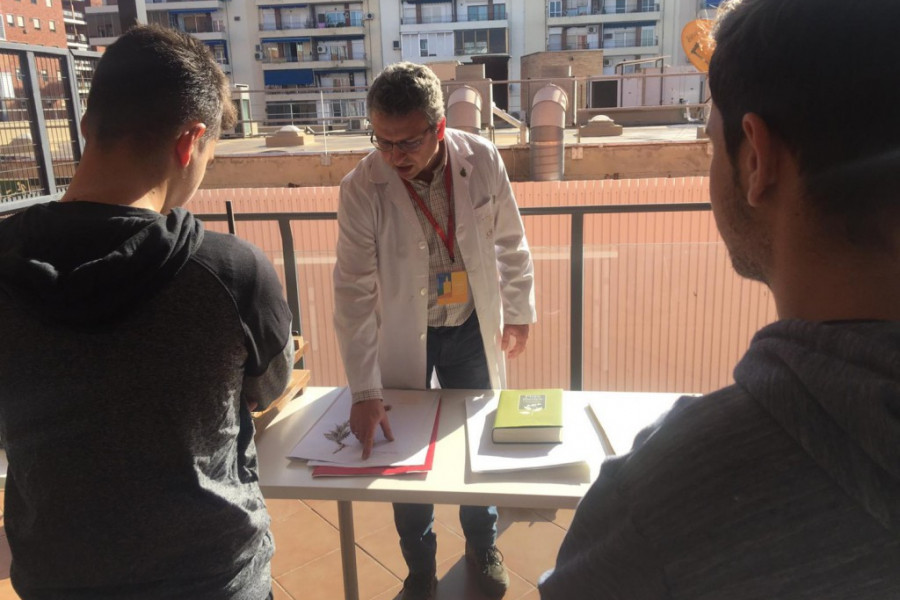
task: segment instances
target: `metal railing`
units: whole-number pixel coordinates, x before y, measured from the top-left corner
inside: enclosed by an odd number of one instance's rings
[[[89,79],[100,54],[93,52],[8,43],[0,43],[0,71],[13,75],[9,86],[0,102],[0,206],[4,211],[58,197],[64,192],[81,157],[83,146],[79,125],[86,93],[84,81]]]
[[[684,203],[538,207],[522,207],[519,212],[524,216],[569,217],[569,248],[570,310],[569,345],[570,366],[568,390],[582,390],[584,381],[585,251],[585,217],[591,215],[702,212],[709,212],[711,208],[708,203]],[[284,268],[286,294],[293,318],[293,329],[303,335],[303,321],[301,306],[301,293],[298,275],[299,271],[292,223],[299,221],[337,221],[337,212],[291,212],[235,214],[230,202],[225,202],[225,213],[215,214],[196,214],[199,219],[209,222],[227,222],[231,233],[236,233],[236,222],[273,222],[277,224],[281,245],[281,258]]]

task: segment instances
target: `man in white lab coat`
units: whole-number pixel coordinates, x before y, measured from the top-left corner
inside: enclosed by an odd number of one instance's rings
[[[442,388],[505,388],[504,350],[513,358],[523,352],[531,323],[535,322],[533,266],[522,223],[503,163],[494,145],[479,137],[446,128],[440,82],[429,68],[411,63],[397,63],[386,68],[372,83],[367,99],[374,151],[341,182],[335,289],[335,326],[352,395],[351,430],[364,446],[363,458],[370,454],[377,426],[389,440],[394,438],[382,398],[384,388],[426,389],[434,375]],[[410,572],[404,583],[403,600],[432,599],[436,583],[433,505],[394,504],[394,512],[402,551]],[[496,507],[460,507],[460,519],[467,540],[466,557],[481,588],[492,597],[503,596],[509,581],[496,545]]]

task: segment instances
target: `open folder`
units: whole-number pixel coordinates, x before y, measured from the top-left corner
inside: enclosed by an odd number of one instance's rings
[[[349,418],[351,406],[351,395],[348,388],[344,388],[314,425],[303,436],[288,455],[291,458],[306,459],[310,468],[327,467],[314,474],[336,474],[335,468],[355,468],[369,470],[356,473],[346,471],[339,474],[394,474],[426,470],[430,465],[428,459],[429,451],[432,455],[439,413],[439,391],[421,390],[383,390],[385,405],[391,407],[388,414],[395,440],[387,441],[380,427],[376,428],[375,444],[369,459],[361,460],[362,446],[349,431]],[[376,473],[371,469],[381,469]]]
[[[382,466],[364,467],[350,467],[331,465],[322,465],[313,467],[312,475],[315,477],[320,476],[386,476],[410,473],[428,472],[432,469],[435,445],[437,437],[440,414],[440,403],[437,410],[430,440],[424,462],[420,465]]]

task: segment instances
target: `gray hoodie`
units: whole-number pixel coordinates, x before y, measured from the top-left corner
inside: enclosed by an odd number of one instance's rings
[[[735,370],[735,385],[701,398],[682,398],[668,415],[639,435],[631,453],[606,461],[599,477],[581,503],[559,553],[554,573],[539,588],[544,600],[611,599],[879,599],[900,598],[900,322],[813,323],[795,320],[774,323],[759,332]]]
[[[191,214],[179,208],[164,216],[148,210],[83,202],[42,204],[0,222],[0,429],[9,460],[3,517],[12,554],[11,580],[22,599],[157,598],[261,600],[270,590],[269,560],[273,551],[268,515],[257,482],[253,425],[246,402],[269,403],[285,387],[291,363],[290,314],[273,267],[259,250],[233,236],[207,232]]]

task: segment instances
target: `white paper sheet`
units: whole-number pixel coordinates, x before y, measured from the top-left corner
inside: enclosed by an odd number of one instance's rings
[[[380,427],[376,428],[375,444],[369,459],[361,460],[362,446],[350,432],[348,420],[350,415],[351,395],[348,388],[344,388],[326,412],[290,452],[289,457],[309,460],[309,466],[323,465],[361,467],[421,465],[425,460],[438,408],[439,391],[395,390],[384,390],[384,403],[391,406],[388,417],[395,440],[391,442],[387,441]]]
[[[563,405],[563,441],[559,444],[494,444],[491,434],[498,398],[492,391],[485,394],[466,399],[467,420],[466,425],[470,467],[472,472],[494,472],[537,469],[583,462],[587,456],[604,452],[585,407],[574,408]]]
[[[599,392],[588,400],[591,409],[610,443],[615,454],[624,454],[631,450],[635,437],[641,430],[655,422],[660,416],[668,411],[681,394],[628,392],[624,393],[609,393]]]

